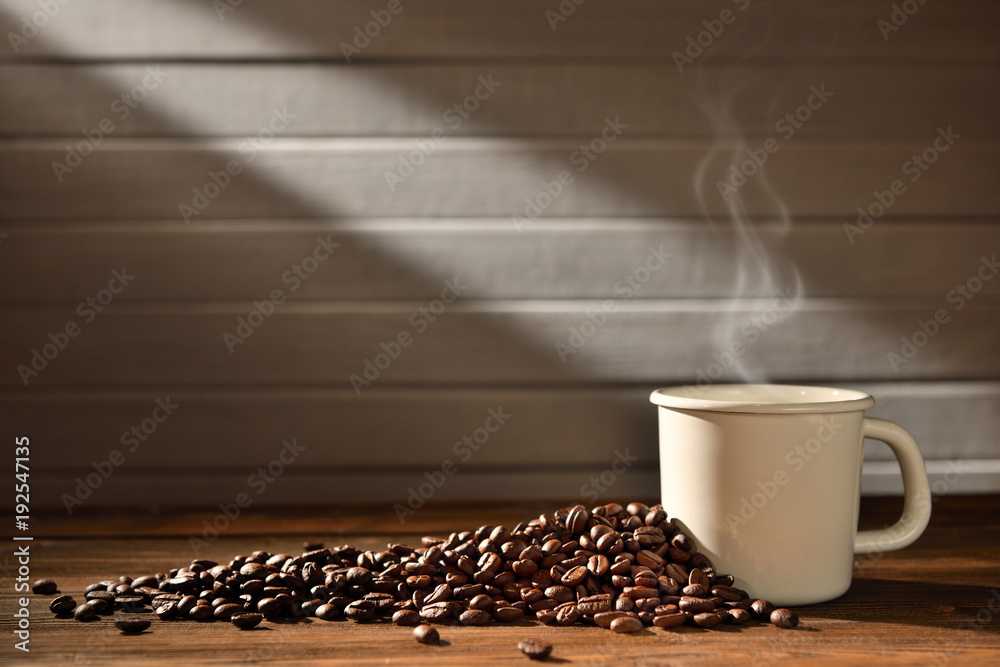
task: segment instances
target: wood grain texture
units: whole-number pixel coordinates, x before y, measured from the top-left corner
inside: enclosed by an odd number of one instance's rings
[[[698,377],[698,372],[720,374],[709,367],[734,343],[742,345],[738,364],[726,361],[720,379],[740,380],[742,367],[749,375],[764,373],[773,380],[825,377],[828,381],[895,379],[990,379],[1000,374],[1000,358],[994,353],[1000,343],[1000,310],[992,296],[968,302],[910,361],[893,361],[888,353],[900,354],[903,339],[920,330],[917,322],[951,306],[942,299],[898,300],[802,300],[784,316],[779,310],[791,307],[777,299],[747,302],[619,300],[600,327],[582,324],[599,320],[604,301],[509,302],[403,303],[299,302],[282,304],[256,329],[247,328],[240,344],[230,338],[255,306],[251,303],[121,303],[108,307],[88,324],[78,311],[55,309],[10,309],[0,325],[0,334],[17,356],[3,371],[0,382],[7,386],[25,386],[14,363],[29,364],[34,350],[50,343],[48,333],[64,330],[70,320],[82,327],[63,353],[28,383],[33,386],[106,384],[162,384],[291,383],[351,387],[350,375],[365,373],[365,365],[406,333],[411,343],[380,362],[385,372],[368,371],[376,381],[406,384],[495,384],[568,382],[664,382]]]
[[[558,11],[559,3],[526,0],[477,2],[473,5],[455,0],[402,3],[403,10],[357,53],[352,55],[353,62],[418,58],[528,57],[533,58],[597,57],[668,58],[707,28],[701,22],[718,20],[724,8],[734,13],[728,27],[701,58],[898,58],[935,60],[986,59],[999,56],[994,36],[999,19],[996,5],[986,0],[922,6],[915,17],[885,40],[876,22],[890,19],[891,8],[856,0],[818,3],[791,13],[783,2],[763,0],[750,3],[724,1],[660,3],[649,0],[622,5],[611,1],[591,0],[553,28],[545,12]],[[7,59],[68,58],[328,59],[345,61],[341,43],[355,40],[355,31],[372,20],[371,11],[386,8],[358,0],[331,3],[320,0],[290,0],[277,5],[261,0],[245,0],[233,11],[220,14],[212,3],[141,0],[107,0],[64,5],[38,36],[0,53]],[[33,0],[3,0],[1,32],[20,29],[23,18],[39,10]]]
[[[990,664],[1000,656],[1000,632],[993,602],[999,582],[996,563],[1000,555],[996,495],[983,498],[943,498],[925,535],[912,547],[858,564],[852,589],[837,601],[796,609],[802,621],[800,630],[786,632],[761,624],[712,631],[651,629],[634,636],[621,636],[593,627],[545,627],[532,622],[478,628],[441,626],[446,645],[427,647],[414,643],[410,630],[381,624],[322,623],[313,619],[289,624],[266,624],[258,631],[238,633],[228,624],[155,622],[149,632],[137,637],[120,637],[105,618],[90,625],[53,617],[41,609],[46,598],[32,598],[32,662],[41,665],[64,665],[73,661],[106,664],[243,664],[249,660],[281,665],[393,664],[524,664],[515,644],[527,636],[554,643],[553,659],[576,664],[646,664],[657,661],[684,664],[728,665],[748,659],[767,664],[794,664],[817,657],[829,665],[943,663]],[[479,525],[484,516],[495,525],[512,524],[538,514],[536,507],[508,506],[427,511],[402,529],[371,513],[338,514],[334,518],[305,514],[242,518],[202,556],[225,561],[234,555],[262,548],[272,552],[299,553],[303,538],[320,539],[331,545],[349,542],[360,548],[382,549],[387,542],[413,542],[419,534],[446,533]],[[155,534],[162,520],[144,514],[127,518],[105,514],[97,537],[79,532],[83,539],[47,539],[33,544],[32,573],[57,578],[63,591],[79,595],[87,583],[126,573],[136,576],[189,563],[193,553],[184,536],[201,525],[202,516],[164,517],[177,532],[160,530],[160,537],[133,538],[135,532]],[[861,526],[876,525],[896,511],[896,500],[872,500],[862,503]],[[8,609],[13,603],[9,589],[1,591],[0,602]],[[251,531],[240,527],[240,521],[254,525]],[[5,657],[14,649],[4,646]]]
[[[615,286],[645,263],[651,247],[671,255],[662,268],[654,271],[633,298],[728,298],[736,294],[766,296],[769,270],[772,283],[795,285],[796,273],[801,292],[812,297],[855,297],[944,296],[1000,248],[1000,226],[985,222],[881,220],[861,235],[850,238],[843,225],[856,225],[856,218],[839,220],[765,221],[739,226],[721,221],[613,219],[571,219],[535,222],[518,234],[508,219],[419,220],[235,220],[203,221],[191,226],[171,220],[10,222],[2,225],[4,261],[0,263],[0,302],[61,301],[73,306],[108,283],[111,270],[125,268],[141,277],[115,298],[124,301],[171,300],[257,300],[281,284],[282,275],[312,253],[318,236],[339,244],[332,259],[323,263],[314,277],[286,296],[292,300],[380,300],[437,298],[443,280],[461,275],[468,299],[619,298]],[[744,239],[752,237],[772,261],[766,269],[757,265]],[[983,283],[982,296],[1000,294],[1000,279]]]
[[[240,465],[260,466],[273,459],[286,439],[294,438],[309,447],[308,464],[336,474],[338,468],[392,467],[397,472],[435,468],[448,457],[468,469],[519,471],[534,465],[607,467],[616,450],[629,449],[646,468],[657,465],[656,411],[647,398],[656,385],[617,388],[572,386],[435,388],[428,386],[409,388],[376,385],[359,398],[349,389],[266,387],[211,387],[45,388],[29,392],[7,389],[0,392],[0,421],[12,436],[22,431],[43,444],[33,458],[44,470],[75,476],[116,448],[125,454],[128,464],[120,471],[154,473],[160,465],[169,473],[235,466],[232,450],[238,444]],[[1000,426],[1000,386],[994,382],[930,382],[887,384],[850,383],[844,386],[871,393],[878,403],[868,414],[897,422],[913,433],[926,459],[1000,459],[995,435]],[[180,407],[137,445],[125,434],[151,416],[159,399]],[[483,426],[491,410],[511,416],[477,451],[457,443]],[[865,453],[869,460],[893,460],[886,446],[870,440]],[[51,446],[63,442],[75,443],[72,448]]]
[[[389,183],[385,173],[398,169],[412,151],[423,156],[411,139],[272,139],[256,144],[246,140],[207,141],[107,139],[71,173],[54,173],[53,162],[66,160],[66,142],[57,140],[0,140],[0,199],[8,203],[0,213],[0,219],[91,218],[188,218],[191,225],[208,218],[257,217],[403,217],[524,216],[624,216],[659,217],[727,215],[731,212],[716,183],[728,177],[734,159],[747,160],[746,149],[765,151],[760,145],[708,140],[645,140],[620,137],[592,160],[583,155],[587,141],[456,138],[441,146],[405,181]],[[912,157],[941,138],[930,128],[925,137],[894,140],[824,142],[808,138],[789,142],[766,161],[766,178],[751,178],[739,191],[744,214],[752,216],[857,216],[856,208],[867,206],[896,179],[906,179],[906,191],[893,202],[890,215],[953,216],[1000,215],[1000,200],[993,193],[1000,156],[1000,144],[992,141],[957,142],[914,182],[903,170]],[[240,172],[220,190],[211,179],[233,161]],[[531,200],[543,204],[539,213],[529,209]],[[214,198],[197,199],[207,186]],[[552,186],[563,172],[565,186]],[[602,129],[598,118],[594,136]]]
[[[0,65],[0,136],[79,136],[108,118],[114,123],[113,136],[249,136],[267,126],[274,107],[287,107],[297,115],[290,133],[300,136],[428,136],[438,130],[449,136],[588,136],[605,116],[619,116],[628,123],[630,136],[784,136],[791,130],[798,136],[857,137],[921,136],[945,122],[966,137],[997,136],[993,112],[1000,101],[1000,85],[990,66],[894,65],[844,66],[817,65],[707,65],[687,75],[670,65],[644,66],[623,62],[603,64],[513,64],[497,61],[471,64],[422,64],[363,67],[311,64],[270,64],[154,63],[163,81],[149,77],[150,64]],[[808,101],[815,89],[831,97],[796,128],[783,118]],[[146,80],[154,88],[136,93],[143,100],[127,107],[120,100]],[[481,83],[480,77],[499,86],[492,90]]]

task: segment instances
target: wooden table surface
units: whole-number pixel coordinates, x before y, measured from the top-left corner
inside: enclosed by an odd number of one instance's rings
[[[477,627],[441,626],[442,645],[429,647],[414,642],[410,630],[385,623],[323,622],[315,619],[265,624],[251,632],[238,632],[230,623],[158,622],[140,636],[123,636],[107,617],[87,624],[52,616],[45,596],[30,596],[30,655],[15,649],[12,616],[15,606],[13,570],[5,570],[0,598],[0,664],[67,665],[139,664],[262,664],[283,665],[356,664],[431,665],[531,664],[515,648],[522,638],[538,638],[556,646],[549,662],[582,665],[784,664],[809,660],[817,664],[1000,665],[1000,496],[940,497],[927,533],[911,548],[862,560],[849,593],[830,603],[798,608],[802,626],[790,631],[762,624],[706,630],[650,628],[634,635],[620,635],[595,627],[545,627],[533,621]],[[62,591],[80,598],[84,585],[123,574],[137,576],[188,564],[194,555],[188,539],[210,515],[118,515],[36,518],[31,546],[31,578],[56,578]],[[556,506],[425,508],[403,526],[386,509],[243,516],[199,553],[199,557],[228,562],[233,555],[259,549],[299,554],[304,540],[320,540],[328,546],[350,543],[359,548],[383,548],[387,542],[419,543],[419,536],[474,528],[482,523],[512,525]],[[894,521],[900,499],[863,499],[861,528],[876,528]],[[11,542],[4,556],[12,556],[17,543]]]

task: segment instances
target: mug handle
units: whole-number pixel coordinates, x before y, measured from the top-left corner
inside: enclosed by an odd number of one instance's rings
[[[904,506],[902,516],[893,526],[877,530],[859,531],[856,536],[854,554],[862,554],[900,549],[909,545],[919,538],[928,524],[931,513],[930,490],[924,462],[917,445],[911,435],[899,425],[889,421],[873,418],[865,418],[863,424],[863,436],[883,441],[890,446],[899,462],[904,484]]]

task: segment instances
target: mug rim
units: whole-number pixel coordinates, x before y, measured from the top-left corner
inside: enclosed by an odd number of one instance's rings
[[[650,402],[663,408],[715,412],[770,414],[805,413],[827,413],[866,410],[875,404],[874,398],[864,392],[847,389],[804,385],[758,384],[739,384],[685,385],[660,388],[651,393]]]

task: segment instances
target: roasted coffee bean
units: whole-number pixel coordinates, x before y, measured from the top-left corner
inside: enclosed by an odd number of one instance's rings
[[[588,559],[587,564],[587,570],[595,577],[603,577],[609,570],[611,565],[607,556],[603,554],[595,554]]]
[[[95,613],[104,615],[113,613],[113,605],[103,598],[96,598],[88,601],[86,604],[94,609]]]
[[[214,618],[214,609],[209,605],[198,604],[188,612],[188,617],[194,620],[202,621],[213,620]]]
[[[244,606],[232,603],[224,603],[214,608],[213,615],[217,620],[230,620],[233,615],[244,611]],[[159,616],[159,609],[156,610]]]
[[[177,602],[172,600],[163,603],[155,607],[155,612],[158,618],[165,620],[175,618],[177,615]],[[233,606],[239,606],[242,610],[242,606],[238,605]]]
[[[520,651],[530,659],[539,660],[543,660],[551,654],[553,646],[547,642],[531,639],[526,639],[519,642],[517,646]]]
[[[773,604],[766,600],[760,599],[755,599],[751,605],[750,612],[754,619],[759,620],[768,621],[775,608]]]
[[[109,603],[114,603],[115,595],[105,589],[103,590],[95,590],[85,594],[85,600],[101,599],[105,600]]]
[[[726,613],[732,618],[731,623],[737,625],[742,625],[751,620],[751,615],[747,610],[739,608],[731,608],[726,610]]]
[[[436,644],[441,640],[437,629],[429,625],[423,624],[415,627],[413,633],[414,637],[417,642],[425,644]]]
[[[145,597],[134,595],[117,596],[114,601],[115,605],[122,609],[125,613],[132,613],[143,610],[145,606]]]
[[[670,628],[677,627],[685,623],[691,616],[683,612],[678,612],[663,614],[654,616],[652,624],[655,626],[662,628]]]
[[[392,622],[399,626],[410,627],[418,625],[421,619],[419,614],[413,610],[399,610],[394,613],[392,617]]]
[[[720,614],[717,614],[713,612],[697,613],[693,616],[694,623],[703,628],[711,628],[720,624],[723,620]]]
[[[738,591],[726,585],[716,585],[711,588],[711,593],[715,596],[721,597],[724,601],[731,602],[740,601],[742,598]]]
[[[263,613],[250,612],[248,613],[233,614],[230,620],[232,624],[241,630],[249,630],[259,625],[264,619]]]
[[[125,634],[135,634],[143,632],[150,627],[151,623],[150,619],[120,618],[115,621],[115,627]]]
[[[62,595],[53,599],[50,603],[49,608],[55,614],[66,614],[71,612],[76,608],[76,603],[73,597],[69,595]]]
[[[704,585],[700,584],[690,584],[684,587],[681,591],[683,595],[693,597],[705,597],[708,593],[708,591]]]
[[[612,606],[611,594],[599,594],[597,595],[589,596],[582,598],[577,602],[577,607],[583,615],[592,615],[603,612],[610,611]]]
[[[687,612],[694,614],[698,614],[712,612],[715,608],[714,603],[708,600],[692,597],[685,596],[680,599],[678,605],[681,610]]]
[[[566,626],[571,625],[579,621],[582,616],[582,614],[575,604],[568,604],[567,606],[559,608],[556,615],[556,625]]]
[[[48,579],[39,579],[32,584],[32,593],[42,595],[50,595],[58,592],[58,585],[54,580]]]
[[[375,614],[375,607],[373,603],[367,600],[357,600],[348,604],[342,612],[348,618],[355,621],[364,621],[369,619]]]
[[[86,603],[76,607],[73,613],[74,617],[77,621],[88,621],[96,619],[97,615],[97,612],[94,607]]]
[[[340,608],[333,604],[325,603],[315,609],[314,615],[322,620],[329,621],[339,618],[344,615],[343,614]]]
[[[523,609],[513,606],[508,606],[506,607],[500,607],[495,610],[492,615],[496,621],[505,623],[514,622],[522,619],[525,613]]]
[[[799,623],[799,617],[793,612],[786,608],[779,608],[773,610],[770,615],[769,619],[772,624],[780,628],[789,629],[797,627]]]
[[[582,564],[569,569],[565,574],[563,574],[560,580],[563,585],[570,587],[574,587],[582,583],[588,577],[588,568]]]
[[[489,613],[480,609],[468,609],[459,615],[458,620],[462,625],[479,626],[484,625],[490,622],[491,618]]]
[[[639,618],[627,615],[613,619],[609,626],[612,631],[619,633],[633,633],[642,630],[643,624]]]
[[[419,610],[419,614],[422,619],[433,622],[442,622],[453,617],[456,609],[448,602],[439,602],[424,606]]]

